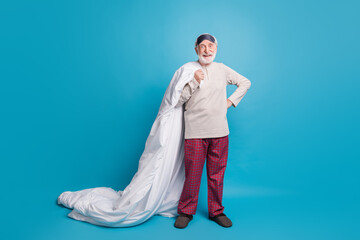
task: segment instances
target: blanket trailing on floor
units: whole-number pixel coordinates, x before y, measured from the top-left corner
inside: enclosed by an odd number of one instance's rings
[[[123,191],[117,191],[108,187],[101,187],[91,188],[73,192],[69,191],[62,192],[57,199],[57,203],[73,210],[67,216],[77,220],[91,223],[97,225],[111,227],[125,227],[134,226],[142,223],[154,215],[159,215],[167,217],[173,217],[177,216],[177,207],[185,179],[185,173],[183,161],[184,151],[183,147],[184,139],[183,105],[177,106],[182,90],[186,83],[192,80],[196,70],[201,69],[201,65],[196,61],[186,63],[176,71],[164,95],[157,115],[145,144],[145,148],[140,158],[137,171],[128,185]]]

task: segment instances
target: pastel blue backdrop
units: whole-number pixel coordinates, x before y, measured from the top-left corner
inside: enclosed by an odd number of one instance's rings
[[[0,119],[1,181],[1,239],[132,239],[140,237],[163,239],[178,239],[202,237],[212,239],[336,239],[360,239],[359,146],[359,5],[354,1],[231,1],[227,0],[219,1],[134,1],[1,1],[0,6],[0,76],[1,82],[0,93],[1,115]],[[193,47],[197,35],[206,32],[213,34],[218,40],[218,51],[215,61],[222,62],[251,80],[252,86],[238,106],[228,110],[230,133],[229,156],[224,185],[224,199],[225,213],[233,220],[233,228],[225,229],[207,219],[206,172],[204,168],[197,215],[187,228],[180,230],[173,227],[175,219],[157,216],[136,227],[111,229],[100,227],[68,218],[69,210],[56,205],[55,200],[61,192],[104,186],[120,190],[125,188],[136,171],[148,135],[166,89],[175,71],[186,62],[198,60]],[[228,86],[228,97],[235,90],[236,86]]]

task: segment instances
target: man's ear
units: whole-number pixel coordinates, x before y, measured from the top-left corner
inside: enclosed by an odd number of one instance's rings
[[[198,52],[197,47],[194,48],[196,52],[196,54],[198,54],[197,50]]]

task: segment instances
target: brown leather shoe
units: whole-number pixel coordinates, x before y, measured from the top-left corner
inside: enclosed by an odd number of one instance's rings
[[[210,217],[208,218],[214,221],[220,225],[221,226],[226,227],[230,227],[232,226],[232,222],[231,221],[224,213],[221,213],[213,217],[208,216]]]
[[[174,226],[177,228],[185,228],[188,224],[193,218],[193,216],[188,214],[182,213],[180,213],[175,222]]]

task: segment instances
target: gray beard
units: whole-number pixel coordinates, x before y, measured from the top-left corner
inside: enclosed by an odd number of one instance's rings
[[[214,53],[211,58],[212,59],[206,60],[199,54],[198,53],[199,62],[203,63],[204,64],[208,64],[212,62],[215,58],[216,57],[216,53]]]

